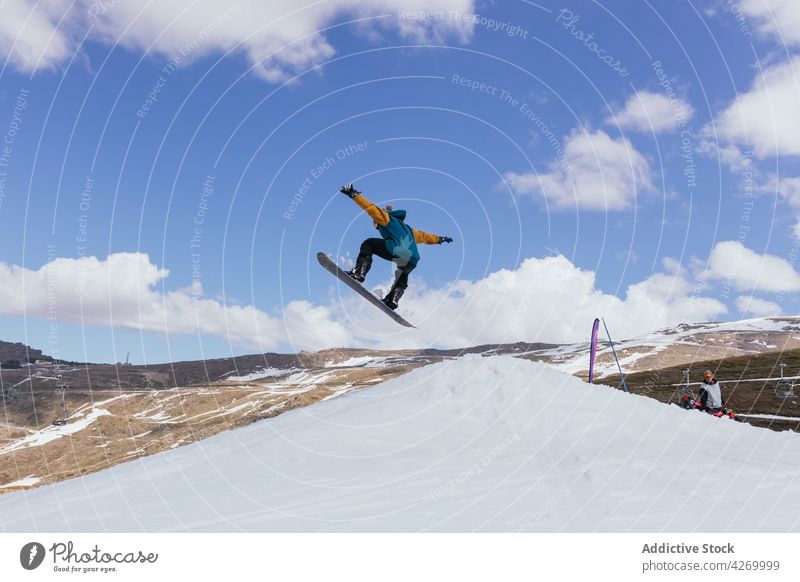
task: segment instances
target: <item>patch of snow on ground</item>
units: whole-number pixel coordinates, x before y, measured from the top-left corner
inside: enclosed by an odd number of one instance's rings
[[[385,358],[377,358],[370,356],[362,356],[360,357],[353,357],[338,363],[332,361],[325,363],[324,367],[329,368],[363,367],[377,360],[385,360]]]
[[[279,377],[294,373],[298,370],[295,368],[284,369],[267,367],[245,375],[237,376],[230,376],[226,377],[226,380],[248,382],[262,379],[270,377]]]
[[[29,476],[10,483],[6,483],[5,485],[0,485],[0,489],[6,489],[10,487],[31,487],[37,484],[41,479],[32,475]]]
[[[314,373],[307,371],[300,371],[289,376],[281,380],[278,385],[291,385],[310,386],[324,383],[335,376],[335,374],[330,372]]]
[[[69,419],[73,421],[61,426],[50,426],[39,430],[21,439],[12,442],[0,449],[0,455],[20,449],[35,446],[39,446],[68,435],[76,433],[86,428],[101,416],[112,415],[107,410],[103,409],[95,408],[88,415],[76,421],[71,418]]]
[[[33,476],[29,476],[13,482],[2,485],[0,485],[0,489],[4,488],[21,487],[25,487],[32,486],[38,483],[41,479],[37,477]]]
[[[157,422],[168,422],[174,420],[168,413],[161,408],[161,406],[156,406],[158,407],[142,411],[133,415],[135,418],[146,421]]]
[[[267,390],[251,394],[253,397],[262,396],[283,396],[300,394],[313,389],[318,386],[328,382],[336,377],[336,372],[317,372],[301,371],[282,379],[277,383],[265,383],[261,385]]]
[[[251,410],[257,407],[260,403],[257,401],[250,401],[240,404],[228,409],[222,409],[220,412],[208,418],[217,418],[241,411],[249,408]]]

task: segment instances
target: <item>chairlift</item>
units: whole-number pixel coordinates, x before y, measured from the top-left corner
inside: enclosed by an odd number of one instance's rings
[[[11,400],[17,398],[17,390],[16,385],[12,386],[7,386],[3,385],[0,389],[0,399],[5,400]]]
[[[686,369],[683,373],[682,383],[678,389],[678,403],[682,408],[691,409],[695,406],[696,396],[691,388],[690,377],[690,369]]]
[[[17,401],[19,396],[19,386],[25,382],[32,380],[29,376],[21,381],[13,385],[9,386],[5,385],[0,392],[0,398],[3,400]]]
[[[796,398],[797,396],[794,391],[795,385],[792,380],[784,377],[784,370],[785,364],[781,363],[780,365],[781,373],[781,377],[776,382],[774,389],[776,396],[780,398]]]
[[[67,410],[65,404],[65,393],[68,385],[60,381],[59,382],[56,393],[61,395],[61,400],[60,404],[61,408],[61,417],[58,419],[53,421],[52,424],[55,426],[63,426],[67,424]]]
[[[689,395],[693,400],[697,398],[691,388],[690,377],[690,369],[686,369],[683,373],[682,383],[683,383],[679,389],[679,396]]]

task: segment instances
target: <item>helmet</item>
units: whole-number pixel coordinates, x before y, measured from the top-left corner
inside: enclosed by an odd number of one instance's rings
[[[706,370],[703,375],[704,379],[709,380],[713,379],[714,377],[714,373],[710,370]]]

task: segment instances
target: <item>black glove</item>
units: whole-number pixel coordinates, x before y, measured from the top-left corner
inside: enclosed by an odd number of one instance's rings
[[[357,195],[358,195],[362,192],[356,190],[353,184],[348,184],[341,187],[340,192],[346,195],[352,199]]]
[[[439,236],[438,239],[438,243],[436,244],[449,243],[453,242],[453,238],[446,236]]]

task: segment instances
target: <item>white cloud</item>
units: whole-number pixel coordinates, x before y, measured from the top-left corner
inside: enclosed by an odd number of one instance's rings
[[[778,155],[800,155],[800,134],[797,130],[800,124],[800,57],[794,57],[792,61],[775,65],[765,70],[757,76],[749,90],[741,94],[715,119],[716,127],[716,138],[724,142],[738,144],[752,148],[757,157],[762,158]],[[711,135],[715,128],[710,124],[704,128],[705,135]]]
[[[697,147],[699,152],[711,157],[715,157],[733,172],[743,172],[747,171],[753,173],[754,175],[758,173],[758,168],[753,164],[752,155],[748,156],[739,146],[731,144],[722,145],[718,142],[706,137],[700,140]],[[707,127],[702,131],[707,132],[709,128]]]
[[[742,291],[800,292],[800,276],[785,259],[769,255],[759,255],[737,241],[722,241],[713,248],[705,271],[697,274],[697,281],[672,258],[663,261],[666,272],[654,274],[629,286],[621,296],[607,294],[597,287],[595,272],[579,268],[562,255],[525,259],[517,268],[494,271],[477,280],[458,279],[441,288],[429,288],[415,272],[402,303],[402,313],[420,329],[401,329],[362,299],[343,288],[336,291],[334,279],[324,285],[334,291],[322,304],[293,300],[272,315],[253,306],[231,305],[204,296],[194,297],[190,288],[159,292],[170,274],[141,253],[116,253],[103,260],[92,257],[76,259],[58,258],[36,270],[0,263],[0,313],[170,334],[202,334],[224,338],[236,345],[264,351],[278,349],[313,349],[356,345],[381,348],[462,347],[470,345],[521,341],[562,342],[583,341],[593,317],[606,316],[617,338],[636,336],[679,323],[715,320],[727,313],[726,306],[716,298],[700,295],[698,281],[730,285]],[[740,296],[735,301],[738,311],[755,316],[779,314],[780,306],[767,301]],[[369,281],[374,284],[379,271],[377,266]]]
[[[742,0],[740,6],[744,15],[751,18],[756,22],[758,31],[764,34],[772,36],[782,44],[791,45],[800,45],[800,4],[795,0]]]
[[[23,71],[31,71],[41,67],[46,68],[69,57],[71,53],[70,43],[61,29],[57,28],[57,24],[68,3],[41,2],[37,3],[24,0],[6,0],[2,5],[2,17],[0,17],[0,54],[9,56],[11,63]]]
[[[439,39],[452,35],[461,40],[469,38],[473,25],[470,19],[448,18],[449,14],[472,14],[472,0],[380,0],[368,3],[357,0],[329,0],[322,2],[307,0],[271,0],[267,2],[249,2],[221,3],[216,0],[171,0],[167,2],[140,2],[84,0],[6,0],[0,22],[0,49],[18,69],[29,72],[63,63],[77,47],[84,34],[91,28],[90,38],[111,44],[118,41],[123,46],[136,51],[158,54],[170,59],[177,56],[187,60],[230,50],[243,52],[259,75],[270,81],[277,81],[315,65],[334,54],[334,48],[320,30],[342,18],[387,17],[376,19],[370,30],[375,31],[382,27],[393,27],[403,36],[414,40]],[[416,11],[440,12],[444,18],[400,18],[401,11],[410,13]]]
[[[775,175],[771,175],[762,191],[773,194],[777,192],[783,200],[787,202],[790,208],[794,210],[796,221],[792,228],[793,237],[800,238],[800,178],[794,177],[790,177],[779,179]]]
[[[681,264],[679,260],[672,257],[664,257],[662,260],[662,265],[666,272],[674,274],[681,274],[685,273],[685,268]]]
[[[800,178],[792,177],[784,178],[777,182],[777,191],[793,208],[800,208]]]
[[[623,298],[603,293],[596,285],[595,273],[577,267],[564,256],[525,259],[516,269],[500,269],[477,281],[457,280],[445,288],[435,289],[425,288],[413,274],[410,288],[403,299],[402,312],[421,329],[392,335],[386,332],[392,328],[373,327],[379,332],[362,338],[381,347],[461,347],[471,345],[520,341],[565,342],[586,341],[594,317],[605,316],[615,337],[622,338],[648,333],[658,328],[684,322],[707,321],[726,313],[726,306],[714,299],[695,295],[695,286],[682,276],[658,273],[628,287]],[[372,308],[357,302],[350,308],[364,310],[354,321],[370,316]],[[377,313],[375,323],[383,316]]]
[[[691,118],[694,113],[693,107],[686,101],[676,97],[672,100],[663,94],[643,91],[632,94],[627,101],[623,109],[606,119],[606,123],[617,125],[624,129],[639,131],[659,133],[674,129]]]
[[[57,258],[36,270],[0,263],[0,313],[52,319],[89,325],[111,325],[122,328],[169,334],[205,334],[227,338],[234,344],[267,350],[287,345],[317,348],[345,345],[352,339],[345,327],[333,319],[332,310],[300,301],[289,302],[280,317],[273,317],[252,306],[226,305],[217,300],[193,296],[190,289],[159,293],[156,288],[168,275],[168,271],[151,263],[148,256],[142,253],[116,253],[101,261],[93,256],[76,259]]]
[[[590,133],[575,130],[565,140],[563,160],[555,160],[550,164],[548,173],[538,174],[534,172],[523,173],[507,172],[503,177],[517,194],[546,197],[548,202],[558,209],[568,209],[578,207],[589,210],[624,210],[630,207],[638,192],[653,192],[652,172],[648,160],[624,137],[614,139],[601,130]]]
[[[730,282],[739,290],[746,291],[793,292],[800,291],[800,275],[789,262],[782,258],[767,254],[761,255],[746,247],[740,241],[723,241],[716,244],[710,255],[706,271],[700,274],[699,278],[709,281]]]
[[[239,346],[265,351],[278,348],[292,350],[359,345],[377,347],[461,347],[483,343],[529,341],[558,342],[582,341],[594,317],[605,316],[619,338],[642,334],[667,325],[714,319],[727,310],[718,300],[694,295],[695,287],[682,275],[659,273],[628,287],[624,299],[601,292],[596,286],[595,273],[578,268],[563,256],[525,259],[516,269],[500,269],[477,281],[457,280],[443,288],[426,288],[422,279],[414,276],[402,304],[402,312],[420,328],[416,330],[401,329],[373,307],[346,289],[332,294],[326,304],[317,305],[304,301],[291,301],[273,316],[253,306],[227,305],[217,300],[193,296],[190,288],[162,293],[158,291],[170,274],[152,263],[143,253],[116,253],[103,260],[92,257],[76,259],[58,258],[36,270],[0,263],[0,313],[169,334],[202,334],[224,338]]]
[[[764,317],[781,315],[781,307],[776,303],[760,299],[750,296],[740,296],[736,298],[736,306],[740,313],[757,317]]]

